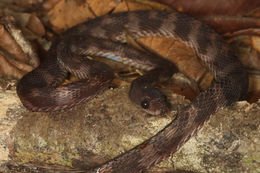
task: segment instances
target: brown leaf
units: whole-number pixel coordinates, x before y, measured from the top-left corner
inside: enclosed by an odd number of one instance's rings
[[[14,18],[7,16],[5,16],[1,18],[1,23],[4,25],[0,25],[0,47],[3,51],[3,54],[1,54],[1,60],[2,64],[1,65],[2,69],[0,73],[1,73],[1,76],[4,76],[16,78],[20,79],[24,74],[32,70],[34,65],[34,67],[38,66],[39,62],[38,56],[35,53],[29,42],[24,38],[21,32],[21,31],[15,24]]]
[[[260,54],[257,50],[259,45],[257,43],[258,37],[252,36],[253,37],[247,36],[243,36],[245,37],[235,37],[232,39],[228,41],[232,43],[232,44],[236,54],[239,58],[243,64],[246,69],[248,70],[249,76],[249,88],[248,90],[249,94],[247,98],[248,101],[251,102],[257,98],[260,98],[257,93],[259,92],[260,88]]]
[[[19,60],[25,63],[32,65],[33,67],[37,67],[39,64],[39,60],[38,56],[35,51],[30,42],[26,39],[22,33],[21,29],[17,27],[16,22],[14,18],[10,16],[3,16],[1,20],[4,24],[5,27],[8,32],[3,32],[7,34],[5,35],[10,35],[6,41],[9,39],[11,44],[11,42],[12,42],[12,46],[15,47],[16,54],[15,54],[14,58],[17,58],[17,55],[23,56]],[[10,53],[13,50],[9,49],[11,48],[3,47],[6,51]],[[13,41],[10,40],[15,40]]]
[[[47,10],[54,8],[55,6],[60,0],[45,0],[44,5],[43,3],[43,8]]]
[[[26,56],[19,45],[17,44],[13,38],[5,29],[3,25],[0,25],[0,47],[8,52],[15,58],[18,60],[26,63],[28,61]]]
[[[143,38],[145,39],[140,39],[140,40],[145,46],[166,58],[173,62],[177,66],[179,70],[190,78],[194,80],[199,83],[199,88],[203,89],[207,88],[210,84],[212,80],[212,75],[207,70],[200,62],[192,50],[186,46],[182,43],[174,40],[175,39],[155,38]]]
[[[97,14],[101,15],[104,14],[108,13],[111,9],[115,8],[116,5],[114,1],[110,1],[106,3],[102,3],[101,1],[94,1],[92,0],[88,1],[84,4],[78,3],[78,1],[69,1],[61,0],[53,9],[48,12],[48,16],[50,16],[50,18],[49,23],[53,26],[53,30],[59,33],[77,24],[87,20],[95,17],[95,14],[90,10],[90,6],[99,6],[97,5],[103,6],[98,8],[98,9],[102,8],[102,11],[97,11]]]
[[[231,16],[239,14],[245,14],[259,7],[260,7],[260,1],[258,0],[206,0],[195,0],[197,1],[191,0],[158,0],[156,1],[161,3],[166,4],[179,11],[189,15],[193,16],[224,15]]]
[[[251,28],[260,28],[260,18],[247,17],[237,16],[222,16],[212,15],[214,16],[210,16],[200,17],[200,19],[212,27],[216,29],[217,32],[222,33],[231,33],[236,31],[243,30]]]
[[[166,9],[169,8],[161,4],[148,1],[134,1],[124,0],[120,1],[108,0],[105,1],[101,0],[94,0],[82,1],[68,1],[62,0],[56,4],[54,8],[49,11],[47,16],[51,17],[50,18],[49,22],[51,25],[53,30],[59,33],[71,27],[95,17],[99,16],[104,15],[110,12],[117,12],[137,10],[146,9]]]
[[[4,57],[0,52],[0,76],[5,77],[9,77],[19,79],[26,73],[24,72],[23,71],[18,69],[8,61],[6,57]]]
[[[30,16],[29,20],[27,24],[28,29],[29,29],[36,34],[41,37],[44,36],[46,31],[45,32],[45,28],[40,20],[36,14],[37,13],[32,13]]]
[[[260,37],[258,36],[253,36],[252,38],[251,36],[252,45],[254,49],[256,49],[260,54]],[[260,64],[259,65],[260,67]]]
[[[256,11],[260,11],[257,7],[260,7],[260,1],[250,0],[239,0],[235,1],[231,0],[198,0],[194,1],[186,0],[159,0],[157,1],[166,4],[179,11],[192,16],[197,16],[201,20],[208,24],[212,27],[216,29],[217,32],[222,33],[231,33],[236,31],[254,28],[260,28],[260,19],[255,17],[259,14],[255,12]],[[246,15],[253,11],[253,12],[250,16]]]
[[[247,100],[249,103],[253,103],[258,101],[260,98],[260,73],[258,72],[254,74],[252,74],[250,75],[249,80],[249,91],[247,96]]]

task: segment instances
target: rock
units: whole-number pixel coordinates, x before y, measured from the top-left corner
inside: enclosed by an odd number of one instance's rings
[[[155,134],[173,119],[176,112],[189,103],[183,96],[172,94],[168,95],[172,105],[172,110],[164,116],[152,116],[145,113],[134,105],[128,98],[127,92],[129,88],[126,86],[115,89],[110,89],[87,103],[82,104],[70,110],[60,112],[44,113],[37,113],[26,110],[21,104],[14,90],[6,91],[0,89],[1,131],[0,137],[1,161],[2,165],[0,171],[14,169],[16,163],[26,167],[31,171],[38,169],[53,169],[80,170],[98,165],[130,149]],[[198,172],[260,172],[259,168],[260,154],[260,138],[259,134],[260,122],[260,100],[256,103],[252,104],[242,101],[220,111],[210,119],[199,132],[196,136],[192,137],[178,152],[163,162],[151,169],[150,172],[154,170],[182,170]]]

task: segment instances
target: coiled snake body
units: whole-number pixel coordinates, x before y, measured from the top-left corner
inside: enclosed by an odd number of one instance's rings
[[[62,109],[73,106],[89,99],[106,89],[109,85],[114,76],[112,71],[109,67],[102,63],[83,58],[83,56],[88,55],[111,57],[117,57],[123,62],[148,71],[147,74],[137,79],[132,83],[129,95],[132,101],[150,113],[155,114],[159,114],[164,113],[167,109],[166,100],[159,90],[152,87],[154,81],[161,81],[170,78],[174,72],[176,72],[174,65],[165,60],[127,46],[121,42],[129,35],[135,39],[146,37],[172,37],[181,41],[192,48],[201,60],[208,68],[214,76],[214,81],[208,89],[200,93],[198,97],[192,101],[192,103],[177,114],[175,119],[161,131],[151,138],[127,152],[97,168],[88,172],[139,172],[161,161],[176,151],[192,136],[193,136],[206,120],[220,108],[227,106],[245,96],[248,86],[248,77],[246,72],[239,61],[230,48],[220,36],[207,26],[192,18],[176,12],[171,12],[151,10],[149,11],[139,11],[118,13],[99,17],[74,27],[65,32],[53,45],[48,52],[48,56],[39,67],[26,75],[19,81],[17,88],[17,92],[24,106],[34,111],[49,111]],[[78,82],[60,86],[69,72],[73,73],[82,80]]]

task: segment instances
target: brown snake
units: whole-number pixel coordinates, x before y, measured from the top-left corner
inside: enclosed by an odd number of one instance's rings
[[[131,35],[135,39],[146,37],[171,37],[182,42],[191,47],[200,59],[214,75],[214,80],[210,87],[201,93],[192,103],[177,114],[175,119],[157,134],[136,147],[93,170],[89,170],[89,172],[120,172],[129,173],[139,172],[156,164],[175,152],[192,136],[193,136],[204,123],[213,114],[221,108],[241,99],[245,96],[248,86],[248,76],[242,65],[229,46],[221,37],[210,28],[197,20],[182,14],[176,12],[156,11],[153,10],[149,11],[143,11],[127,12],[112,14],[100,17],[74,27],[65,32],[53,45],[49,51],[47,57],[40,66],[33,71],[24,76],[19,82],[17,88],[17,92],[23,104],[28,108],[34,111],[49,111],[61,109],[73,106],[89,99],[106,89],[113,78],[113,73],[108,66],[101,63],[83,58],[83,56],[88,55],[111,57],[119,57],[120,61],[148,71],[147,74],[135,80],[132,85],[129,94],[131,100],[150,113],[155,114],[159,114],[163,113],[167,110],[165,97],[157,89],[152,87],[154,81],[162,81],[170,78],[174,72],[176,72],[174,65],[165,60],[137,50],[120,42],[126,40],[127,34]],[[60,86],[69,72],[72,73],[83,80],[81,81],[63,86]]]

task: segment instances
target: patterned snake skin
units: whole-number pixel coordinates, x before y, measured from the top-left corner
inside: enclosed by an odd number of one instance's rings
[[[242,65],[230,48],[222,38],[207,26],[192,18],[176,12],[156,11],[141,11],[117,13],[96,18],[85,23],[76,26],[64,33],[62,37],[55,42],[48,53],[46,60],[37,68],[23,77],[19,82],[17,88],[17,92],[24,106],[34,111],[49,111],[61,109],[73,106],[89,99],[106,89],[109,85],[114,76],[112,70],[107,66],[101,63],[84,58],[85,55],[105,56],[114,59],[118,57],[120,61],[148,71],[146,75],[134,81],[129,92],[130,98],[138,105],[142,107],[152,114],[160,114],[166,111],[165,103],[166,99],[158,90],[152,87],[153,81],[160,81],[168,79],[176,71],[174,66],[167,61],[144,52],[138,51],[120,42],[124,41],[129,35],[135,39],[146,37],[171,37],[184,43],[193,49],[196,54],[212,73],[214,76],[214,81],[208,89],[200,93],[198,97],[192,101],[192,103],[177,114],[175,119],[162,130],[154,136],[136,147],[99,167],[87,172],[118,172],[131,173],[140,172],[160,162],[178,150],[189,138],[195,134],[198,130],[211,115],[221,108],[241,99],[245,96],[248,86],[248,76]],[[78,82],[60,86],[69,72],[73,73],[82,80]]]

